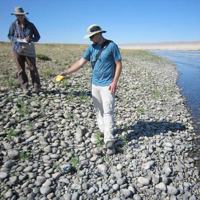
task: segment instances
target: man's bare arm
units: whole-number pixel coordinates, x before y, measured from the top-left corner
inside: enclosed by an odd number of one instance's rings
[[[64,76],[68,75],[77,71],[84,65],[88,62],[88,61],[83,58],[81,58],[74,63],[67,69],[60,74],[63,76]]]

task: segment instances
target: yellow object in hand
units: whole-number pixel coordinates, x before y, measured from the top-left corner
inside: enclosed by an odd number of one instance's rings
[[[55,79],[58,83],[59,82],[63,80],[64,78],[65,77],[61,75],[57,75]]]

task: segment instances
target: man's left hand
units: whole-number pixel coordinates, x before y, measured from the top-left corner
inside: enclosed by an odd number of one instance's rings
[[[117,89],[117,83],[114,81],[110,84],[109,89],[110,90],[112,94],[116,94],[115,93]]]

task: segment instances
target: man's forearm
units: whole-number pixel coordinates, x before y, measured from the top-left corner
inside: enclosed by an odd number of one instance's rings
[[[79,60],[74,63],[67,69],[63,72],[60,74],[64,76],[68,75],[77,71],[84,65],[86,61],[84,61],[81,59]]]
[[[74,64],[73,64],[67,69],[63,72],[60,74],[64,76],[67,75],[68,75],[79,70],[81,67],[76,61]]]
[[[115,76],[114,77],[113,81],[117,83],[119,79],[122,69],[122,65],[121,61],[118,61],[116,64]]]

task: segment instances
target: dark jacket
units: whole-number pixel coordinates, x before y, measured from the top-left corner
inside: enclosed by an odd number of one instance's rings
[[[17,25],[18,21],[16,20],[11,24],[8,35],[8,37],[13,43],[17,38],[21,38],[22,39],[28,36],[29,36],[32,42],[38,42],[40,38],[40,35],[37,29],[34,24],[29,21],[26,18],[25,21],[25,25],[23,29],[23,31],[22,29],[20,34],[18,30],[17,32]]]

